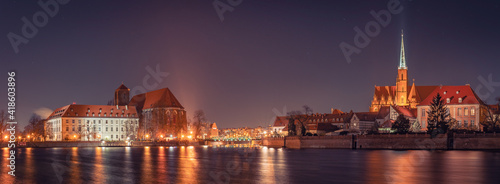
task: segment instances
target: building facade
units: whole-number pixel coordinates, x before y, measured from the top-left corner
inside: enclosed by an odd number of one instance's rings
[[[421,101],[429,96],[432,91],[439,86],[415,86],[414,79],[412,85],[409,85],[408,80],[408,69],[406,60],[405,56],[404,43],[403,32],[401,35],[401,41],[400,60],[398,68],[398,73],[396,79],[396,86],[375,86],[374,94],[371,103],[369,111],[372,112],[377,112],[383,107],[387,107],[393,105],[395,105],[412,109],[416,109],[416,107]]]
[[[479,122],[483,121],[485,117],[485,111],[488,109],[484,102],[479,98],[469,85],[465,85],[463,86],[441,86],[436,89],[425,99],[417,106],[417,119],[421,126],[421,130],[426,130],[428,125],[427,119],[429,110],[433,99],[437,94],[441,95],[448,110],[450,118],[454,118],[456,120],[456,124],[451,126],[456,129],[460,129],[481,130],[481,126]]]
[[[139,125],[139,118],[137,113],[135,107],[112,105],[88,105],[72,104],[57,109],[50,115],[45,124],[46,138],[47,141],[94,141],[105,140],[114,141],[130,139],[135,139]]]
[[[154,139],[166,136],[171,137],[176,137],[181,138],[183,135],[188,137],[187,126],[187,116],[184,108],[168,88],[161,89],[141,94],[135,95],[128,104],[131,106],[135,106],[137,111],[140,116],[140,129],[139,133],[144,138],[152,138]]]

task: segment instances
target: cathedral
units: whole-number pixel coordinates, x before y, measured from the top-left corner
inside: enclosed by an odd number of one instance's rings
[[[409,85],[408,80],[408,68],[406,64],[404,45],[403,31],[401,34],[401,41],[400,60],[398,68],[398,73],[396,79],[396,86],[375,86],[374,95],[370,107],[370,112],[377,112],[383,107],[393,106],[394,105],[411,109],[416,109],[418,104],[430,95],[438,86],[415,86],[414,80],[412,81],[412,85]]]

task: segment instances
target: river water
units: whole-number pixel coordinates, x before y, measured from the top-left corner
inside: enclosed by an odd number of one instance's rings
[[[0,154],[5,158],[0,161],[1,183],[183,183],[342,183],[484,183],[500,183],[500,151],[401,151],[381,150],[313,149],[297,150],[265,148],[236,148],[182,147],[131,147],[61,148],[17,148],[15,177],[8,175],[8,163],[9,149],[5,148],[0,149]]]

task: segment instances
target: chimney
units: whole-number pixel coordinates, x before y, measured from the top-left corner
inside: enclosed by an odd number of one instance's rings
[[[116,108],[117,109],[119,109],[119,105],[117,103]]]
[[[127,111],[128,109],[128,105],[125,105],[126,109]]]
[[[334,109],[332,107],[331,110],[331,114],[333,114]]]

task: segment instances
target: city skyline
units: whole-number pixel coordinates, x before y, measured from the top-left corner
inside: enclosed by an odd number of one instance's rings
[[[0,44],[4,61],[3,73],[15,69],[18,74],[18,121],[24,126],[33,112],[42,108],[55,109],[75,102],[79,104],[104,104],[113,99],[113,92],[122,82],[130,88],[145,86],[143,80],[149,74],[151,84],[157,82],[158,86],[148,91],[164,88],[169,88],[185,106],[189,119],[197,109],[205,110],[208,120],[223,128],[248,126],[253,127],[272,124],[273,118],[289,111],[300,109],[302,105],[309,105],[315,112],[326,113],[332,108],[368,112],[374,85],[392,85],[396,75],[395,69],[399,62],[400,30],[404,29],[409,81],[413,79],[420,85],[469,85],[476,90],[491,74],[493,82],[500,81],[500,76],[494,75],[500,58],[494,51],[496,43],[500,42],[498,21],[499,3],[492,1],[475,4],[459,1],[446,8],[448,4],[437,1],[435,7],[416,1],[402,1],[404,9],[400,14],[392,15],[392,21],[379,32],[359,54],[353,54],[351,63],[347,62],[339,46],[340,42],[352,43],[356,33],[352,28],[361,27],[373,20],[370,10],[379,11],[385,9],[388,1],[367,2],[319,3],[298,2],[286,4],[276,2],[254,2],[246,1],[235,7],[234,11],[225,13],[223,22],[218,16],[211,2],[176,2],[148,3],[136,8],[130,1],[117,4],[106,2],[93,2],[84,4],[72,1],[59,7],[59,12],[26,44],[20,44],[18,54],[14,52],[8,38]],[[3,10],[10,16],[2,16],[4,36],[11,32],[19,34],[23,24],[21,17],[30,17],[41,8],[34,2],[22,2],[15,4],[2,3],[10,10]],[[484,101],[491,105],[500,94],[499,90],[482,89],[490,94]],[[168,72],[162,77],[156,78],[150,74],[158,65],[161,72]],[[109,11],[108,7],[116,7],[122,12]],[[154,13],[142,15],[146,10]]]

